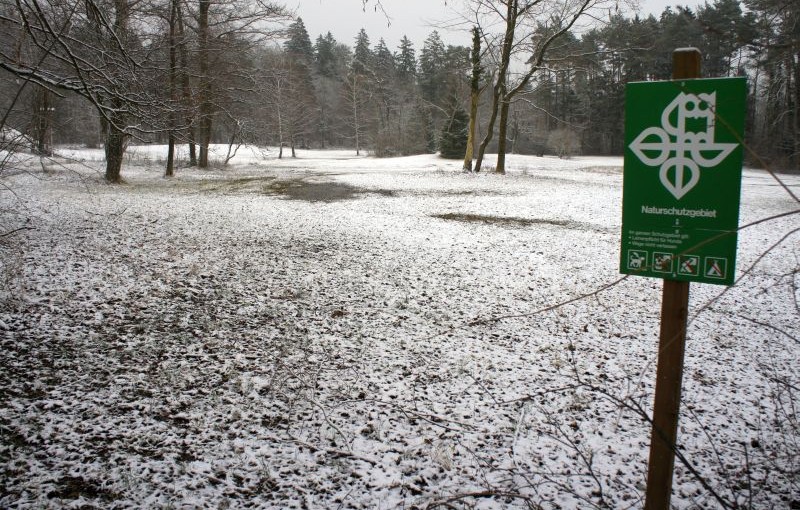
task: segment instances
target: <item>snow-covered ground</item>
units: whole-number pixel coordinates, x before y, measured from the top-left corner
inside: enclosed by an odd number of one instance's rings
[[[510,157],[508,175],[460,173],[459,163],[428,156],[388,159],[356,157],[349,151],[299,151],[299,159],[276,160],[274,152],[243,148],[230,165],[207,171],[179,168],[175,179],[162,179],[163,148],[131,147],[123,169],[124,185],[102,183],[102,151],[62,149],[55,160],[18,159],[5,169],[0,187],[0,356],[0,507],[7,508],[603,508],[642,508],[651,428],[640,412],[651,413],[662,282],[633,276],[617,282],[621,192],[621,159]],[[756,225],[740,233],[737,286],[730,288],[693,284],[679,438],[683,461],[676,461],[674,508],[723,508],[719,499],[748,508],[800,508],[800,242],[798,214]],[[768,173],[744,172],[741,224],[800,208]],[[800,178],[783,176],[797,194]]]

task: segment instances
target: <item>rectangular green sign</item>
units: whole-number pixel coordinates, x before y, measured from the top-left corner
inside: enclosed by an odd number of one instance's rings
[[[742,145],[746,103],[746,80],[742,78],[722,78],[629,83],[626,87],[625,144],[623,186],[623,211],[620,267],[621,273],[676,280],[733,285],[735,269],[743,152]]]

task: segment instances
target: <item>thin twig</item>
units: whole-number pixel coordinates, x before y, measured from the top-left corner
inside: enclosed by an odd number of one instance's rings
[[[289,438],[293,441],[309,449],[313,452],[325,453],[333,456],[349,458],[367,463],[373,466],[377,466],[379,463],[377,460],[369,458],[344,450],[328,448],[314,445],[289,433],[288,434]]]
[[[5,233],[0,234],[0,238],[3,238],[24,230],[36,230],[34,229],[36,228],[24,226],[26,227],[21,227],[10,231]]]
[[[783,329],[768,323],[763,322],[740,314],[736,316],[758,325],[772,329],[784,335],[795,342],[800,344],[800,338],[794,336],[788,332]]]

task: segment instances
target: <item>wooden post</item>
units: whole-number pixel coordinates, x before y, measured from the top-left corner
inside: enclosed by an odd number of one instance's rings
[[[654,410],[646,493],[645,510],[669,510],[670,503],[681,393],[689,297],[689,283],[670,280],[664,280]],[[701,53],[695,48],[684,48],[673,51],[673,79],[696,78],[700,77]]]
[[[674,464],[674,448],[677,441],[677,431],[679,414],[689,295],[689,283],[670,280],[664,280],[661,323],[656,382],[656,389],[648,471],[645,510],[669,510]]]

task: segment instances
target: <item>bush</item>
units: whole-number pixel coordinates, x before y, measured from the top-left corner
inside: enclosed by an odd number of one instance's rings
[[[466,151],[468,136],[469,117],[465,110],[459,106],[453,112],[453,114],[443,128],[439,144],[440,154],[442,158],[455,159],[463,158]]]
[[[579,153],[580,151],[580,140],[578,134],[571,130],[565,128],[561,128],[550,132],[548,138],[548,147],[560,158],[568,158]]]

